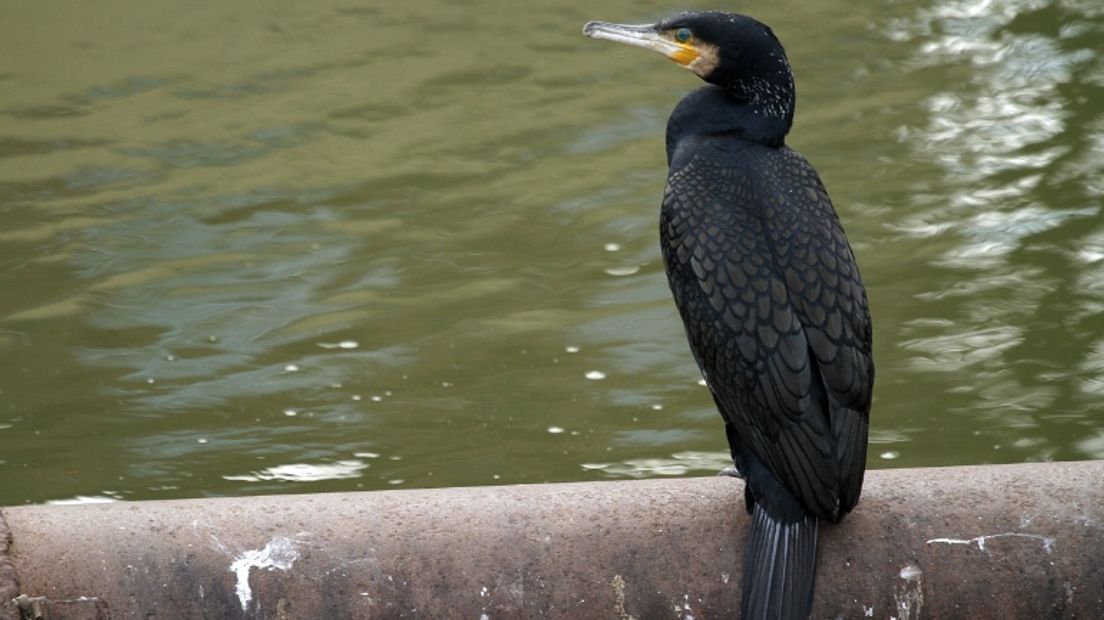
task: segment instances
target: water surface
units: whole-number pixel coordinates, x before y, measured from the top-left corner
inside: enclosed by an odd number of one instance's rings
[[[0,24],[0,435],[0,504],[88,498],[138,499],[708,474],[726,464],[723,433],[685,344],[666,286],[657,243],[657,212],[665,175],[662,136],[667,113],[697,79],[657,56],[580,36],[586,19],[649,22],[686,6],[620,1],[536,5],[414,0],[386,8],[328,1],[261,10],[210,2],[170,6],[134,2],[17,4]],[[1104,152],[1104,11],[1096,0],[832,2],[793,11],[764,2],[740,7],[772,25],[787,46],[798,82],[798,115],[789,142],[817,165],[848,231],[872,299],[877,368],[870,467],[1104,458],[1104,227],[1100,222]]]

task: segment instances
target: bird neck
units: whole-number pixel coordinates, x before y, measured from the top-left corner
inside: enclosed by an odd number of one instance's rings
[[[692,92],[680,101],[669,118],[667,128],[667,152],[669,164],[680,142],[689,138],[720,137],[739,139],[772,147],[781,147],[792,124],[794,105],[793,91],[773,93],[770,89],[757,88],[753,90],[738,87],[724,88],[710,84]]]

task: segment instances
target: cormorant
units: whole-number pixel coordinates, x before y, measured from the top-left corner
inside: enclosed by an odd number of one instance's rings
[[[744,619],[806,619],[812,608],[818,519],[837,522],[858,503],[863,478],[874,371],[871,324],[865,290],[851,249],[826,190],[809,161],[784,144],[796,109],[793,77],[784,49],[769,27],[746,15],[717,12],[686,12],[648,26],[588,22],[583,34],[646,48],[661,53],[710,83],[681,99],[669,118],[665,137],[669,173],[660,216],[661,245],[668,280],[694,356],[722,416],[735,468],[745,480],[745,506],[752,516],[745,558],[741,614]]]

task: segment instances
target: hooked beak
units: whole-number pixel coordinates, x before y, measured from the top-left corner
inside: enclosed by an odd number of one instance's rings
[[[627,25],[596,21],[592,21],[585,24],[583,28],[583,34],[591,38],[604,39],[644,48],[660,53],[675,62],[687,68],[702,55],[690,42],[680,43],[660,32],[655,25]]]

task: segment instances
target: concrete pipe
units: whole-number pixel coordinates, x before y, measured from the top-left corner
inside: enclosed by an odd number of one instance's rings
[[[0,618],[90,619],[293,618],[568,618],[572,619],[733,618],[738,614],[743,543],[748,522],[739,480],[703,478],[163,501],[71,506],[29,506],[0,509]],[[814,618],[977,619],[1104,618],[1104,461],[971,467],[870,471],[859,506],[840,526],[822,526]]]

